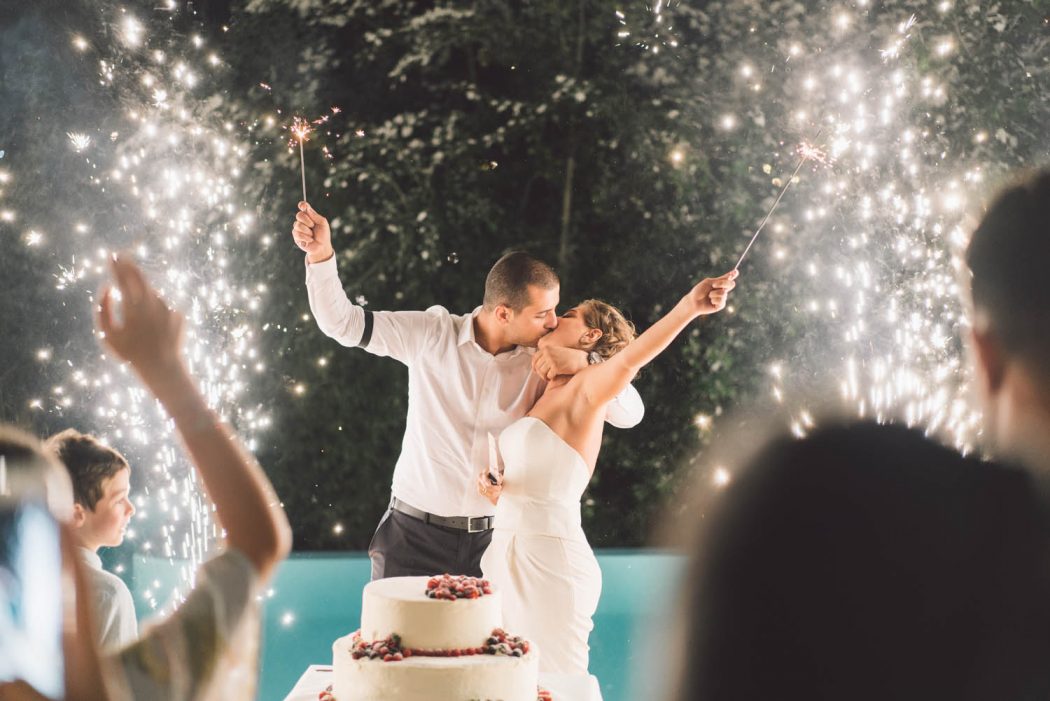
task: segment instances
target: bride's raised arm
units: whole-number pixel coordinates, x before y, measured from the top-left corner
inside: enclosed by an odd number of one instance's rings
[[[664,316],[618,353],[599,365],[593,366],[580,376],[581,389],[588,402],[598,405],[607,403],[619,394],[630,382],[638,371],[663,351],[677,335],[697,317],[716,313],[724,308],[729,292],[735,287],[738,271],[734,270],[719,277],[705,279],[696,285]]]

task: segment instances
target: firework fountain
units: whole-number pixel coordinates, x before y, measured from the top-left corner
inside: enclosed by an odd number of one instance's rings
[[[96,64],[99,87],[110,96],[112,110],[92,123],[75,114],[57,115],[62,121],[78,122],[62,147],[77,153],[80,162],[67,176],[84,182],[91,204],[71,226],[74,232],[64,251],[55,243],[50,253],[57,260],[56,287],[70,309],[94,308],[98,289],[108,278],[108,259],[116,250],[133,253],[160,292],[186,315],[185,355],[210,404],[244,436],[250,450],[271,422],[268,413],[245,393],[253,376],[268,369],[256,349],[260,309],[267,296],[266,284],[249,280],[234,258],[270,244],[271,236],[255,233],[253,212],[243,203],[242,182],[251,134],[223,118],[221,104],[200,97],[224,63],[201,36],[182,36],[167,27],[178,7],[146,8],[141,15],[116,6],[102,15],[94,36],[75,34],[69,40],[84,62]],[[49,424],[73,421],[125,453],[133,466],[133,500],[138,511],[127,534],[136,570],[134,597],[160,612],[177,602],[221,534],[194,472],[182,453],[172,423],[129,371],[105,356],[95,340],[86,335],[54,348],[41,348],[37,359],[47,362],[54,386],[50,395],[32,400],[31,408],[50,415]],[[27,232],[25,244],[43,246],[43,233]],[[149,569],[148,561],[164,563],[166,567]],[[279,141],[279,128],[273,124],[273,136]]]
[[[766,255],[772,257],[787,288],[787,277],[812,281],[806,297],[796,307],[800,328],[812,329],[805,353],[779,352],[799,358],[794,364],[775,360],[770,365],[773,399],[787,404],[822,401],[831,377],[816,377],[810,360],[838,370],[838,398],[858,416],[920,425],[964,449],[971,448],[980,417],[969,404],[968,375],[960,346],[966,323],[959,286],[959,255],[965,242],[964,203],[982,192],[983,173],[981,167],[938,163],[934,111],[947,100],[947,86],[922,75],[908,53],[916,28],[916,15],[899,15],[894,27],[886,32],[892,13],[869,17],[860,7],[853,12],[839,9],[829,19],[837,41],[830,47],[793,44],[766,69],[747,62],[739,68],[744,90],[761,93],[765,77],[778,74],[790,107],[780,112],[782,129],[793,132],[817,127],[826,132],[833,165],[807,173],[785,215],[774,227],[781,234]],[[814,419],[803,405],[791,410],[793,432],[803,435]],[[951,51],[939,49],[945,61]]]
[[[715,164],[744,162],[753,179],[743,187],[773,192],[744,241],[723,254],[740,265],[747,254],[751,263],[733,303],[743,335],[761,339],[755,323],[784,323],[795,332],[789,347],[758,347],[769,373],[769,399],[783,407],[792,430],[799,437],[816,424],[812,407],[828,408],[829,400],[852,415],[919,426],[964,450],[974,449],[981,419],[972,404],[963,341],[968,329],[963,304],[961,256],[976,207],[1005,170],[1021,164],[1016,131],[1027,125],[988,121],[989,106],[967,100],[989,100],[987,84],[1014,78],[1016,95],[1029,93],[1046,72],[1034,51],[1019,52],[998,36],[1023,30],[1024,18],[984,10],[969,1],[821,4],[817,6],[743,1],[711,3],[696,11],[680,3],[657,3],[631,13],[617,12],[619,42],[665,60],[700,60],[696,87],[674,92],[699,124],[696,150],[710,153]],[[993,59],[982,64],[973,54],[978,42],[1001,41]],[[768,309],[750,307],[748,287],[777,291],[761,301]],[[711,429],[712,417],[701,415],[696,423],[703,432]],[[711,47],[685,52],[686,42],[706,42]],[[713,472],[717,485],[728,481],[725,469]],[[1047,36],[1035,35],[1031,46],[1047,46]],[[676,147],[671,160],[679,165],[683,152]],[[993,75],[992,61],[1006,70]],[[806,134],[822,134],[807,144]]]

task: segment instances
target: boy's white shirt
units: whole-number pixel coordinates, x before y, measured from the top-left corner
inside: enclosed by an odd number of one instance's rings
[[[100,648],[105,652],[118,649],[136,641],[138,637],[138,625],[132,596],[126,584],[117,576],[103,569],[101,559],[97,553],[86,547],[78,546],[77,551],[82,562],[86,565],[85,569],[91,592],[91,603],[98,628]]]

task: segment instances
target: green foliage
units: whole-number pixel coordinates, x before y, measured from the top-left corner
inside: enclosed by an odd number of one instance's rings
[[[239,67],[243,83],[265,80],[277,95],[295,94],[296,105],[340,105],[343,134],[327,141],[335,156],[319,174],[315,150],[307,180],[326,184],[323,198],[314,205],[333,219],[341,276],[351,296],[364,295],[372,309],[408,309],[439,303],[459,313],[479,304],[484,276],[492,262],[509,248],[527,248],[557,265],[563,277],[563,303],[594,294],[622,306],[644,328],[701,276],[722,272],[726,259],[712,245],[726,236],[700,222],[709,218],[703,158],[688,172],[674,169],[667,156],[683,135],[673,120],[674,103],[661,96],[665,87],[647,77],[638,49],[616,45],[617,17],[607,3],[485,3],[431,6],[425,3],[295,3],[293,19],[286,3],[255,0],[229,37],[257,42],[264,31],[276,54],[290,57],[282,72],[253,75],[251,65]],[[338,348],[304,328],[294,340],[281,333],[270,339],[287,375],[309,385],[308,395],[284,406],[278,425],[314,436],[303,444],[280,431],[261,457],[277,479],[303,483],[281,490],[304,547],[364,546],[385,500],[403,425],[404,370],[395,363]],[[705,321],[703,330],[675,347],[637,383],[648,405],[646,422],[630,432],[610,430],[585,508],[588,530],[596,545],[638,545],[646,538],[653,515],[673,487],[681,465],[701,444],[692,420],[697,412],[716,413],[740,388],[728,374],[732,318]],[[284,324],[306,304],[300,275],[278,299],[291,298]],[[311,83],[301,86],[296,69],[309,58]],[[308,27],[293,39],[278,29],[288,26]],[[346,526],[340,539],[329,535],[334,519]],[[288,200],[273,216],[290,223]],[[315,366],[319,353],[333,358],[324,370]],[[669,63],[679,78],[686,66]]]

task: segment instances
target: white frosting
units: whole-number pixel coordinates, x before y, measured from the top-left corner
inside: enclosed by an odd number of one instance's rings
[[[333,642],[334,695],[337,701],[489,701],[536,701],[539,651],[530,643],[530,652],[520,657],[484,654],[455,657],[411,656],[399,661],[363,658],[352,659],[353,635],[348,635]],[[425,595],[428,577],[400,577],[370,582],[364,589],[360,636],[366,641],[382,640],[395,633],[401,636],[401,647],[419,650],[459,650],[485,646],[494,629],[501,627],[501,601],[497,592],[474,599],[445,600],[431,599]]]
[[[494,629],[502,626],[501,602],[498,591],[473,599],[443,600],[431,599],[425,594],[428,577],[396,577],[371,582],[364,587],[361,626],[361,637],[367,641],[381,640],[395,633],[401,636],[402,647],[418,649],[464,649],[483,645]]]
[[[351,656],[352,636],[346,636],[333,643],[333,665],[334,671],[333,694],[337,701],[469,701],[477,699],[484,701],[537,701],[538,651],[534,648],[521,658],[498,655],[475,655],[457,658],[413,657],[395,662],[364,658],[355,660]]]

